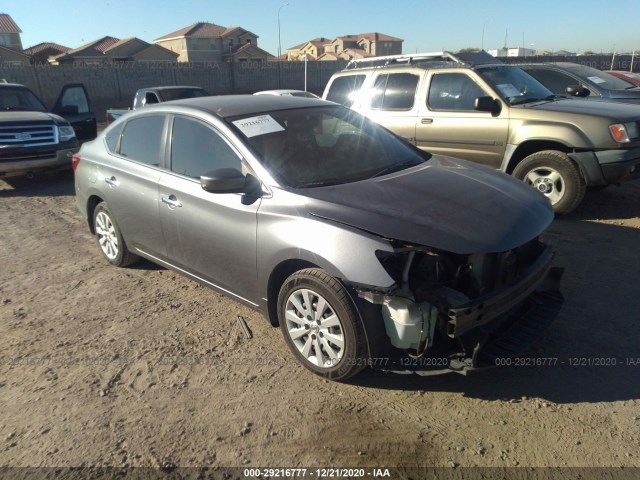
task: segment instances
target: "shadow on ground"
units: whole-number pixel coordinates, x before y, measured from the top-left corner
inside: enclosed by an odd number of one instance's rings
[[[33,178],[21,177],[14,177],[0,180],[0,198],[23,197],[56,196],[72,196],[75,194],[73,173],[69,171],[47,173],[36,174]]]

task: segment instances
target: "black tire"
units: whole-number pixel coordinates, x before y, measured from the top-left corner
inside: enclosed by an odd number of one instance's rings
[[[105,202],[101,202],[96,207],[93,214],[93,222],[97,243],[103,255],[108,262],[114,266],[123,267],[134,263],[138,261],[139,257],[129,251],[122,235],[114,219]]]
[[[514,169],[513,176],[522,180],[536,188],[548,197],[556,214],[566,214],[572,211],[581,203],[586,191],[586,185],[578,167],[564,152],[548,150],[535,153],[523,159]],[[534,182],[530,179],[535,175],[539,176]]]
[[[345,287],[337,280],[320,269],[312,268],[298,271],[287,278],[280,289],[277,306],[279,323],[286,342],[298,361],[309,370],[322,377],[337,381],[342,381],[358,373],[367,365],[368,351],[364,331],[357,311]],[[296,299],[306,309],[304,298],[308,298],[311,311],[318,320],[309,315],[305,317],[295,305]],[[321,317],[317,315],[317,307],[322,299],[328,304],[320,313]],[[302,353],[308,345],[308,354]],[[342,339],[342,346],[339,347],[338,339]],[[299,319],[291,320],[293,314]]]

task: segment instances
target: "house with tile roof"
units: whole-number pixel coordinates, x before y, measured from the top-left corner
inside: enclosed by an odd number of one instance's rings
[[[32,46],[24,50],[24,53],[30,57],[32,63],[37,64],[44,63],[48,63],[49,58],[58,55],[65,53],[71,50],[71,48],[52,42],[42,42]]]
[[[251,32],[240,27],[226,27],[206,22],[198,22],[156,39],[154,43],[178,54],[178,62],[227,62],[251,60],[270,60],[274,58],[271,54],[258,47],[258,36]]]
[[[147,62],[151,61],[156,62],[170,62],[172,63],[177,61],[178,54],[158,45],[149,43],[136,37],[131,37],[117,41],[103,51],[109,62],[121,62],[130,61]]]
[[[107,61],[105,54],[105,50],[120,41],[116,37],[105,36],[79,47],[49,58],[49,63],[56,65],[72,64],[93,65],[99,65]]]
[[[323,37],[318,37],[288,49],[284,55],[283,60],[290,61],[296,61],[303,60],[305,53],[308,61],[317,60],[319,56],[323,55],[325,46],[324,45],[332,41],[330,39]]]
[[[135,61],[140,62],[175,62],[179,55],[158,45],[152,44],[135,37],[120,39],[114,37],[106,36],[79,47],[49,58],[50,63],[62,65],[66,64],[99,65],[104,63],[125,62]]]
[[[20,35],[22,31],[14,21],[10,15],[5,13],[0,13],[0,46],[2,46],[22,53],[23,48]]]
[[[348,60],[356,58],[401,54],[403,39],[376,32],[340,36],[331,40],[323,37],[319,37],[300,44],[287,50],[285,59],[290,61],[303,60],[305,52],[308,60]]]

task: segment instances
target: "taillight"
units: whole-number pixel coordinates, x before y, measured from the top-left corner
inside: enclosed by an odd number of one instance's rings
[[[72,157],[72,168],[75,175],[78,166],[81,160],[80,154],[79,153],[75,153]]]

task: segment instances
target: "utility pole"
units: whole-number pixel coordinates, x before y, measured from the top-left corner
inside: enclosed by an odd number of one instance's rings
[[[278,88],[281,88],[281,30],[280,15],[281,9],[289,5],[287,1],[279,7],[277,16],[278,30]]]

